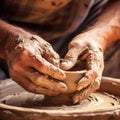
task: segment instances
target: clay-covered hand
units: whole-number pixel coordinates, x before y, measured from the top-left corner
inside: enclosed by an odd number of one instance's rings
[[[65,77],[65,72],[60,69],[59,68],[59,55],[55,52],[50,44],[38,36],[25,31],[20,29],[21,30],[16,31],[14,35],[12,34],[8,41],[11,41],[6,45],[7,50],[6,51],[6,57],[8,65],[11,78],[26,89],[27,90],[31,92],[43,94],[48,95],[54,95],[58,94],[62,92],[65,92],[67,88],[66,87],[62,82],[62,81]],[[55,81],[52,79],[58,79],[61,81]]]
[[[61,68],[65,70],[68,70],[72,68],[77,62],[78,61],[86,61],[86,70],[87,70],[83,77],[79,81],[77,86],[76,91],[73,98],[73,102],[76,103],[77,103],[83,99],[87,97],[93,92],[97,89],[99,88],[101,79],[102,72],[104,67],[103,58],[103,54],[102,49],[99,43],[93,37],[89,37],[89,35],[83,34],[76,36],[71,42],[69,45],[69,49],[65,57],[62,61],[61,64]]]

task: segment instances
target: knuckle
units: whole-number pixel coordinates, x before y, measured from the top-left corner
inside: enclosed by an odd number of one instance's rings
[[[32,92],[36,92],[36,88],[32,85],[28,84],[26,88],[27,91]]]
[[[14,71],[16,71],[20,70],[21,67],[20,66],[18,63],[15,62],[11,64],[13,65],[10,66],[10,72],[11,70],[14,74]]]
[[[75,42],[71,42],[69,45],[69,47],[74,47],[79,45]]]
[[[41,47],[41,49],[42,47],[45,52],[50,52],[52,49],[53,51],[53,49],[50,43],[46,42],[44,42]],[[48,49],[48,50],[47,51],[47,49]]]
[[[86,41],[86,45],[89,49],[90,48],[94,45],[90,43],[92,42],[90,41]]]
[[[12,63],[10,66],[10,70],[12,70],[12,71],[16,69],[18,65],[16,63]]]
[[[80,49],[81,48],[81,44],[77,42],[71,42],[69,45],[69,49],[73,48],[76,49]]]
[[[28,50],[24,50],[19,54],[18,59],[22,61],[25,60],[25,57],[26,59],[29,53]]]
[[[94,78],[96,78],[100,75],[99,74],[97,70],[92,70]]]
[[[52,48],[52,45],[50,43],[46,42],[45,46]]]
[[[94,77],[92,78],[97,78],[99,74],[98,73],[96,70],[88,70],[85,75],[86,78],[89,78]]]
[[[18,80],[18,79],[14,73],[10,73],[10,75],[12,79],[13,80],[17,82]]]
[[[47,71],[48,71],[49,67],[48,69],[48,66],[42,63],[41,64],[39,68],[40,71],[44,73]]]
[[[95,88],[98,89],[99,89],[100,85],[100,78],[97,78],[94,83]]]

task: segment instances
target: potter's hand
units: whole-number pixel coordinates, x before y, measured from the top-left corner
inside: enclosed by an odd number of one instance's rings
[[[47,95],[55,95],[66,91],[66,88],[64,84],[60,82],[61,81],[65,78],[65,75],[63,71],[58,67],[59,65],[59,55],[55,52],[50,44],[41,38],[35,35],[33,35],[23,30],[19,30],[15,32],[15,34],[10,38],[11,43],[8,45],[7,46],[6,55],[9,68],[10,75],[12,79],[22,86],[27,90],[31,92],[37,93],[41,93]],[[59,82],[54,81],[53,78],[61,80]]]
[[[76,103],[90,95],[90,93],[94,92],[95,90],[99,88],[100,84],[101,77],[104,65],[103,64],[103,53],[101,48],[97,42],[95,42],[92,38],[91,40],[89,36],[88,38],[86,34],[84,37],[84,33],[83,35],[80,35],[74,38],[73,40],[69,45],[69,50],[61,64],[61,68],[65,70],[68,70],[72,68],[76,63],[79,59],[79,61],[84,60],[86,61],[87,72],[85,73],[83,78],[79,80],[77,88],[73,98],[73,102]]]

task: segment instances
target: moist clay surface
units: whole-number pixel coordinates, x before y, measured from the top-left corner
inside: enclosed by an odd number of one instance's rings
[[[6,104],[15,106],[31,108],[40,109],[60,110],[67,110],[74,111],[74,112],[79,110],[80,112],[85,111],[83,112],[88,111],[93,110],[93,111],[105,109],[114,108],[120,106],[120,98],[116,96],[114,96],[104,92],[97,92],[93,93],[86,99],[82,101],[78,104],[76,105],[72,105],[72,102],[66,97],[67,98],[60,96],[62,97],[54,97],[54,100],[52,96],[50,100],[50,97],[46,98],[42,95],[38,95],[26,92],[27,91],[24,91],[18,94],[9,95],[7,96],[3,99],[0,101]],[[65,98],[65,99],[67,100],[62,103],[58,103],[63,99]]]

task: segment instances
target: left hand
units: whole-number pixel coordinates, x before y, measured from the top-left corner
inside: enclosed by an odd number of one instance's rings
[[[76,91],[73,97],[73,103],[75,104],[79,102],[87,97],[93,92],[99,88],[101,79],[102,72],[104,67],[103,58],[103,53],[102,48],[95,38],[96,37],[89,38],[91,37],[86,37],[89,36],[85,34],[81,34],[74,38],[69,45],[69,49],[65,57],[66,58],[62,60],[61,64],[61,68],[65,70],[69,70],[70,69],[75,65],[77,61],[85,60],[87,65],[87,71],[82,79],[80,79],[77,86]]]
[[[28,91],[30,92],[52,96],[57,95],[60,93],[64,93],[67,89],[67,88],[63,82],[62,82],[65,77],[65,74],[63,70],[59,69],[59,55],[55,52],[50,44],[39,36],[35,35],[24,30],[19,28],[14,28],[11,30],[16,32],[9,32],[8,31],[9,35],[3,34],[7,36],[8,36],[7,40],[5,47],[6,49],[4,51],[5,55],[3,56],[7,57],[4,59],[7,61],[8,65],[9,72],[12,79]],[[57,79],[58,79],[58,81],[54,80]],[[9,30],[8,28],[6,31]]]

